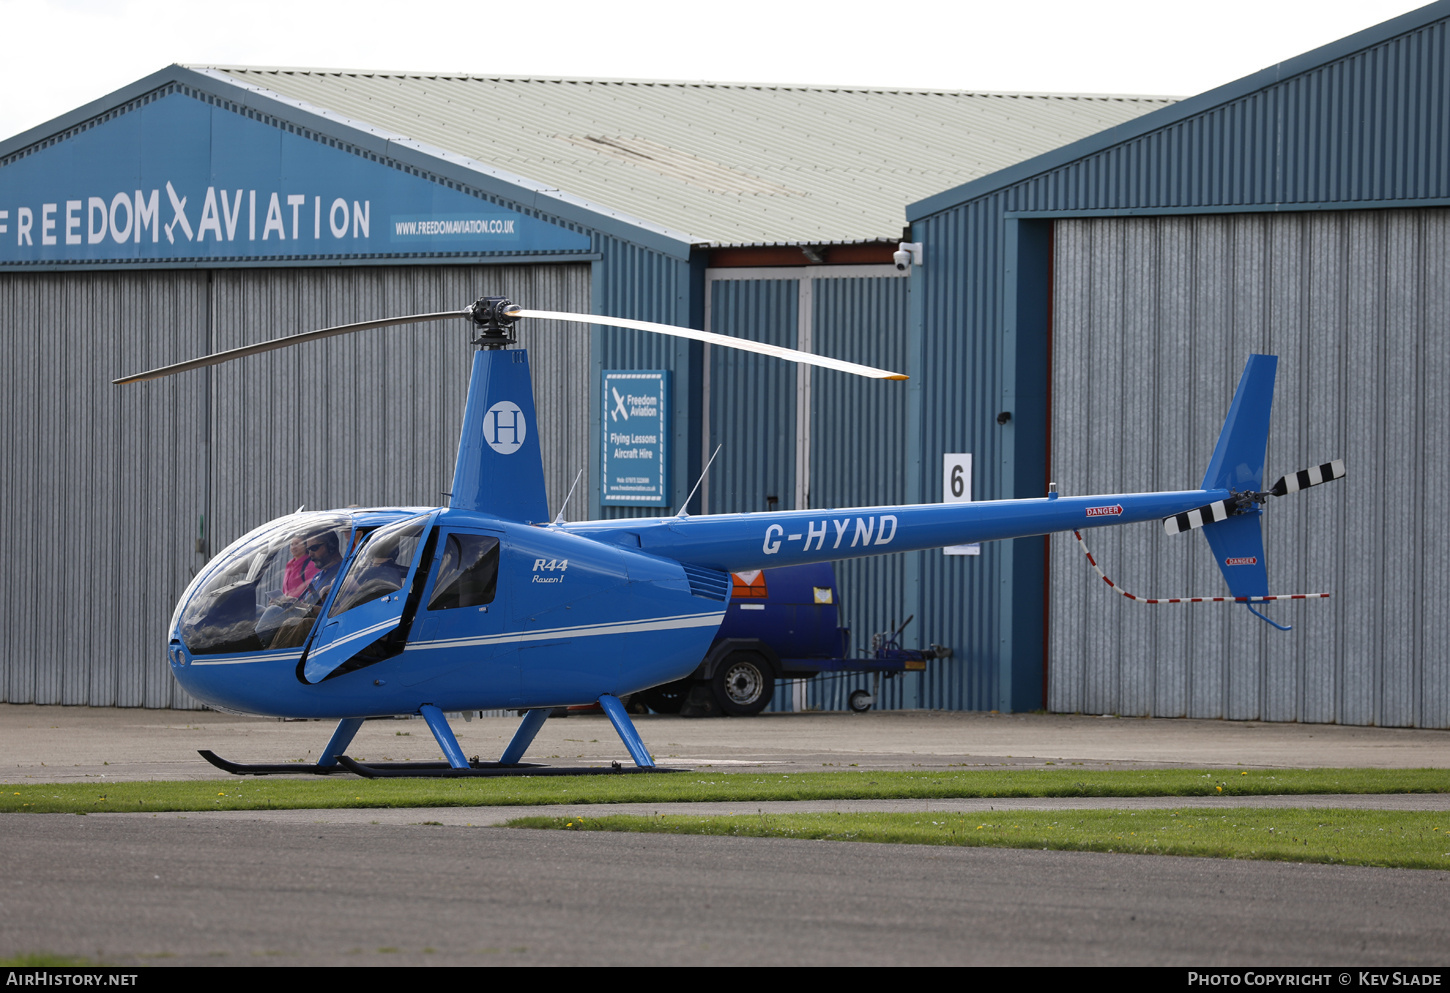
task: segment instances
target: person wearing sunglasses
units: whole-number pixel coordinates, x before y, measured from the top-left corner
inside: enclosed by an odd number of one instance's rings
[[[324,600],[337,576],[343,561],[340,552],[340,545],[335,531],[328,529],[311,535],[305,539],[305,549],[318,572],[308,582],[306,590],[301,597],[303,601],[315,604]]]

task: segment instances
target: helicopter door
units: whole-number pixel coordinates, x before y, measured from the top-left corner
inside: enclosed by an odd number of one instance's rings
[[[424,535],[436,512],[399,521],[372,531],[356,551],[317,634],[302,660],[302,679],[309,684],[380,661],[401,652],[401,639],[390,638],[402,622],[407,596],[424,553]]]
[[[469,685],[503,706],[518,702],[520,692],[517,644],[509,618],[507,585],[500,583],[500,562],[504,532],[480,528],[440,527],[428,579],[409,637],[408,651],[425,663],[401,678],[405,685],[412,685],[460,669],[467,669]]]

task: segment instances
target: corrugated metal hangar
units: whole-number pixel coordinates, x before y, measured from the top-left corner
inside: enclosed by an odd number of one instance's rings
[[[1265,349],[1282,355],[1271,469],[1346,457],[1351,481],[1274,506],[1267,537],[1275,585],[1323,585],[1337,599],[1293,609],[1294,636],[1218,608],[1146,608],[1113,601],[1061,539],[984,546],[981,556],[895,555],[839,567],[847,618],[858,638],[912,614],[914,638],[954,649],[925,674],[890,681],[880,706],[1086,711],[1450,727],[1447,658],[1433,634],[1441,558],[1431,519],[1440,400],[1434,329],[1447,324],[1446,1],[1193,99],[925,92],[175,66],[0,145],[0,324],[15,356],[5,369],[4,508],[23,524],[13,551],[41,567],[8,598],[0,699],[15,702],[187,707],[168,672],[159,634],[182,587],[210,553],[258,523],[305,506],[437,504],[449,483],[467,372],[465,340],[434,325],[358,335],[118,391],[112,377],[249,342],[377,316],[457,309],[481,294],[503,294],[530,307],[684,324],[907,370],[913,379],[901,390],[629,332],[548,325],[528,329],[552,514],[582,469],[569,519],[673,513],[717,443],[725,447],[691,513],[936,501],[944,453],[973,453],[974,497],[1041,496],[1051,478],[1067,493],[1196,484],[1245,354]],[[670,369],[673,424],[665,498],[635,507],[604,496],[600,462],[604,371]],[[1196,537],[1166,538],[1145,528],[1094,532],[1095,553],[1149,595],[1216,592],[1219,581]],[[923,262],[902,273],[890,263],[906,222]],[[810,686],[812,706],[844,706],[836,683]],[[61,603],[67,624],[44,623]]]
[[[1266,550],[1274,593],[1333,591],[1330,602],[1279,606],[1271,612],[1297,629],[1289,636],[1248,620],[1237,607],[1135,605],[1105,593],[1069,535],[984,548],[985,570],[925,557],[917,609],[944,624],[931,637],[998,662],[973,685],[935,688],[928,696],[962,706],[1148,715],[1450,727],[1450,655],[1444,640],[1450,543],[1440,527],[1449,408],[1450,265],[1450,4],[1440,2],[1137,120],[911,205],[907,215],[929,258],[912,287],[913,337],[927,354],[951,346],[964,360],[916,364],[922,467],[909,498],[934,494],[932,451],[980,452],[976,492],[1004,497],[1040,495],[1051,480],[1065,493],[1178,489],[1200,480],[1245,356],[1258,351],[1281,356],[1268,464],[1275,475],[1338,457],[1348,461],[1348,480],[1266,508]],[[1147,597],[1215,595],[1220,582],[1206,544],[1143,526],[1089,533],[1090,546],[1116,583]]]
[[[17,357],[7,368],[6,508],[26,525],[15,550],[47,563],[6,602],[5,701],[183,706],[156,640],[181,589],[207,556],[252,527],[298,507],[441,503],[450,479],[468,367],[467,341],[434,325],[364,335],[122,391],[107,385],[115,375],[258,340],[379,316],[458,309],[482,294],[506,295],[530,307],[687,324],[797,344],[819,327],[817,347],[844,348],[867,328],[903,354],[906,280],[890,265],[907,201],[1165,105],[1161,99],[872,91],[619,81],[515,80],[174,66],[0,146],[0,324]],[[807,451],[831,465],[828,446],[808,444],[813,421],[830,438],[860,425],[833,382],[797,415],[796,396],[810,382],[761,359],[712,361],[701,345],[545,325],[528,332],[553,513],[580,469],[585,475],[569,518],[672,513],[700,473],[700,450],[723,440],[729,453],[701,503],[714,512],[807,505]],[[651,506],[609,506],[597,482],[602,370],[665,368],[675,373],[671,471],[664,498]],[[881,501],[899,496],[901,414],[879,473]],[[63,636],[37,621],[61,602],[72,606]],[[875,478],[853,480],[864,503],[879,489]]]

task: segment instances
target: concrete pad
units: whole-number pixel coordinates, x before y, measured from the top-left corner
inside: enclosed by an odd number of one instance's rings
[[[1437,730],[1062,715],[899,711],[862,714],[836,713],[770,714],[750,719],[693,719],[648,715],[634,720],[659,764],[703,770],[945,769],[962,767],[1076,765],[1088,768],[1159,767],[1345,767],[1450,769],[1450,732]],[[331,735],[332,723],[236,717],[213,712],[0,705],[0,782],[40,782],[80,779],[214,779],[226,776],[196,755],[204,747],[238,763],[314,762]],[[622,744],[602,714],[577,714],[547,721],[527,755],[529,761],[572,766],[630,762]],[[442,756],[422,720],[367,721],[348,754],[370,761],[437,761]],[[464,720],[450,721],[466,754],[496,759],[514,733],[517,717]]]
[[[954,814],[981,814],[1023,811],[1195,809],[1223,811],[1239,808],[1300,808],[1450,812],[1450,794],[1315,795],[1231,797],[967,798],[704,802],[390,808],[349,808],[165,812],[160,814],[94,813],[89,817],[130,819],[142,816],[200,822],[248,822],[297,825],[432,825],[491,827],[522,817],[581,817],[687,815],[702,817],[724,815],[884,812]]]

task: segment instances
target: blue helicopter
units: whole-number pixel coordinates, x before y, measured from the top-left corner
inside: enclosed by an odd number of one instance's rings
[[[730,573],[1161,519],[1169,532],[1203,528],[1234,598],[1248,605],[1270,598],[1259,518],[1267,498],[1344,475],[1340,462],[1296,474],[1261,492],[1276,358],[1250,356],[1202,485],[1196,490],[938,504],[565,523],[549,519],[527,352],[513,346],[519,320],[544,319],[633,328],[756,352],[864,377],[906,379],[899,373],[693,329],[593,315],[526,310],[501,297],[484,297],[461,310],[368,321],[275,339],[115,380],[117,384],[149,380],[331,336],[396,325],[459,319],[471,321],[475,351],[449,507],[395,507],[296,513],[256,528],[215,556],[187,587],[168,625],[168,656],[173,675],[194,698],[221,711],[340,721],[316,765],[242,765],[204,751],[202,756],[227,771],[245,774],[352,771],[362,775],[486,775],[571,771],[523,766],[523,756],[553,707],[599,703],[629,752],[637,771],[656,767],[619,697],[683,678],[693,671],[711,644],[730,600]],[[447,763],[357,763],[344,754],[364,719],[419,714],[427,722]],[[447,723],[446,712],[516,708],[523,721],[497,762],[469,761]]]

